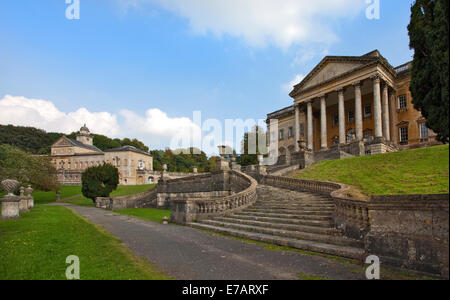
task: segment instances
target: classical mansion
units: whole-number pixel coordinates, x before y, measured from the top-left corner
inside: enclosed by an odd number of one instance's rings
[[[413,106],[409,89],[411,62],[395,68],[376,50],[361,56],[327,56],[315,67],[303,81],[296,85],[290,95],[295,100],[293,105],[269,114],[267,120],[270,143],[278,143],[279,164],[292,163],[309,164],[316,161],[390,152],[409,147],[421,146],[420,144],[433,143],[436,135],[426,127],[424,117]]]
[[[102,151],[93,145],[93,138],[88,128],[84,125],[80,130],[75,141],[65,136],[62,137],[51,146],[51,158],[53,163],[57,170],[58,182],[63,185],[81,185],[81,178],[82,174],[87,167],[97,166],[106,163],[116,166],[119,170],[119,183],[122,185],[136,185],[156,182],[153,170],[153,159],[151,155],[132,146],[124,146],[119,148]]]

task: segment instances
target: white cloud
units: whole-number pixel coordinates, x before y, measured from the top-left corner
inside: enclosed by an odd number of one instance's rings
[[[6,125],[10,124],[18,126],[31,126],[54,132],[70,133],[78,130],[85,123],[94,133],[109,135],[113,136],[119,133],[119,128],[116,116],[107,112],[90,112],[85,108],[81,108],[74,112],[66,113],[62,112],[50,101],[39,99],[34,99],[18,96],[5,95],[0,101],[0,124]]]
[[[305,75],[301,74],[297,74],[290,82],[282,85],[282,91],[289,94],[293,89],[293,87],[301,82],[305,77]]]
[[[295,44],[318,42],[328,43],[338,39],[334,30],[335,23],[338,19],[351,18],[362,12],[365,5],[363,0],[243,0],[118,0],[123,9],[129,6],[140,7],[144,4],[154,4],[181,17],[188,19],[192,30],[198,34],[211,34],[218,36],[228,35],[245,39],[251,45],[261,46],[272,44],[285,49]]]

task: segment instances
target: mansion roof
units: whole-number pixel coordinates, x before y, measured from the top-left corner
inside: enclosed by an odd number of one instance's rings
[[[65,136],[63,136],[62,139],[64,139],[70,143],[74,146],[75,146],[91,150],[99,152],[103,152],[100,149],[94,146],[84,144],[79,141],[71,139]]]
[[[119,148],[110,149],[103,151],[106,152],[128,152],[128,151],[137,153],[146,155],[151,156],[150,154],[146,152],[136,148],[137,147],[127,145]]]
[[[369,67],[380,66],[383,68],[395,78],[398,76],[403,75],[409,71],[409,63],[395,68],[382,56],[378,50],[373,51],[361,56],[326,56],[299,84],[295,85],[293,90],[289,95],[294,98],[304,92],[314,89],[323,85],[345,77],[355,72]]]

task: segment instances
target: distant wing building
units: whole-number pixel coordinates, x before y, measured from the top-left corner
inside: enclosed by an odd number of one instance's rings
[[[153,159],[151,155],[132,146],[125,146],[115,149],[111,149],[103,151],[93,145],[93,138],[88,128],[84,125],[80,130],[75,141],[64,136],[54,143],[51,148],[51,154],[52,162],[57,170],[58,180],[61,185],[81,185],[81,174],[89,167],[101,165],[105,163],[111,164],[115,166],[119,169],[119,184],[124,185],[135,185],[153,183],[155,179],[148,174],[153,174]]]

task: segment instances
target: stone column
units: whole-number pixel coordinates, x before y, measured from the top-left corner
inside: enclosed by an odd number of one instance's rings
[[[393,142],[395,143],[399,143],[399,133],[396,126],[398,123],[397,109],[396,100],[395,90],[393,90],[389,96],[390,100],[390,104],[389,102],[391,114],[391,118],[392,124],[391,122],[392,133],[391,137]]]
[[[299,128],[300,118],[300,110],[298,105],[296,104],[294,104],[295,108],[295,127],[294,125],[295,135],[294,133],[295,140],[294,145],[295,143],[295,152],[297,152],[301,149],[299,149],[299,145],[298,143],[300,139],[300,132]]]
[[[390,134],[390,127],[389,106],[389,90],[388,92],[389,87],[387,83],[386,82],[383,86],[382,99],[382,113],[383,131],[383,135],[387,141],[391,141]]]
[[[380,81],[380,77],[381,76],[377,75],[372,77],[373,82],[374,104],[374,130],[375,138],[379,138],[383,136],[382,127],[382,117],[381,96]]]
[[[358,141],[362,141],[364,137],[363,134],[363,124],[362,105],[361,84],[361,82],[357,82],[353,84],[353,85],[355,89],[355,123],[356,137]]]
[[[309,150],[313,150],[314,146],[313,139],[313,115],[312,104],[312,100],[308,102],[307,103],[307,146]]]
[[[327,150],[328,148],[327,135],[327,130],[326,101],[326,95],[324,95],[320,97],[321,112],[321,149],[323,150]]]
[[[346,130],[345,123],[345,107],[344,92],[344,88],[341,88],[337,90],[338,94],[338,98],[339,118],[339,142],[340,144],[344,144],[346,143],[346,139],[345,128]]]

